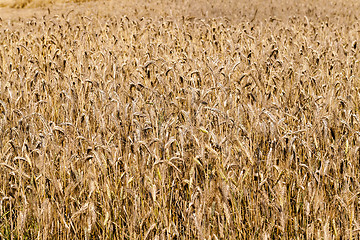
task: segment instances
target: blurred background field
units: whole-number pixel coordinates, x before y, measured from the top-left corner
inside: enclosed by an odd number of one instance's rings
[[[298,1],[292,0],[287,1],[281,0],[264,1],[260,0],[249,1],[239,0],[241,1],[230,0],[212,1],[200,0],[195,2],[190,0],[173,0],[169,1],[161,0],[140,0],[136,1],[126,0],[55,0],[2,0],[0,3],[0,17],[15,17],[19,16],[28,17],[32,14],[44,14],[46,9],[62,12],[71,9],[85,14],[96,13],[108,14],[113,16],[120,15],[143,17],[183,17],[181,16],[205,18],[224,17],[233,22],[252,20],[252,18],[259,20],[263,20],[271,18],[285,20],[292,16],[305,16],[309,19],[319,20],[327,18],[343,21],[352,21],[356,20],[360,6],[360,2],[355,0],[343,1],[333,1],[319,0],[315,1],[305,0]]]
[[[3,0],[1,1],[0,2],[0,7],[20,8],[28,8],[41,7],[48,6],[55,3],[60,3],[79,2],[85,2],[89,0]]]

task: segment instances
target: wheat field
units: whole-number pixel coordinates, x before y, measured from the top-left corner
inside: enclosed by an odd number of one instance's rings
[[[174,1],[156,0],[120,1],[113,0],[82,3],[49,3],[39,6],[32,1],[21,1],[11,6],[0,11],[0,239],[358,239],[360,235],[360,119],[360,58],[359,49],[360,25],[358,19],[360,4],[355,1],[251,1]]]

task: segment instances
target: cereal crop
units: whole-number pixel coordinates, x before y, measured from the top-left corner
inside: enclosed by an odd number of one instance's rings
[[[6,8],[9,14],[0,16],[0,238],[5,239],[351,239],[360,237],[360,118],[360,25],[358,20],[360,5],[355,1],[251,1],[166,1],[162,0],[114,1],[50,4],[39,8],[26,4],[17,6],[25,9]]]

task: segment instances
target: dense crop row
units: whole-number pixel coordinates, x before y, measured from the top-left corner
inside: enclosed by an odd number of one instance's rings
[[[359,128],[359,24],[342,16],[311,18],[299,15],[282,19],[274,18],[256,19],[256,12],[242,21],[224,17],[210,19],[194,17],[144,18],[95,14],[86,16],[69,11],[62,14],[4,22],[0,26],[0,237],[55,238],[181,239],[320,238],[340,237],[351,238],[359,233],[359,214],[360,135]]]

